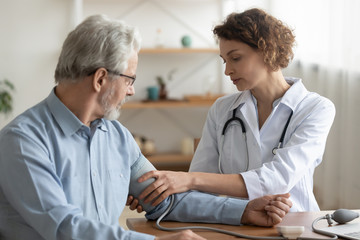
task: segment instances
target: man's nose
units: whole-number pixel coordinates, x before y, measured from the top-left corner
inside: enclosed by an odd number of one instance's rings
[[[127,92],[127,96],[133,96],[135,93],[135,89],[134,85],[130,85],[132,86],[129,86]]]

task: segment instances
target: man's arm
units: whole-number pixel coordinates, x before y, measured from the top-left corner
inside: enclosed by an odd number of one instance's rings
[[[269,195],[250,201],[232,198],[221,197],[200,192],[192,191],[173,195],[174,197],[174,203],[169,214],[163,219],[167,220],[183,222],[193,222],[216,223],[235,225],[247,224],[263,226],[272,226],[281,222],[283,217],[289,212],[292,204],[288,198],[290,194],[276,195]],[[153,210],[144,215],[149,219],[153,220],[159,218],[161,215],[167,208],[170,203],[170,198],[167,198]]]
[[[55,164],[50,160],[46,149],[39,140],[16,130],[13,129],[0,137],[0,202],[2,202],[0,213],[6,220],[0,223],[0,229],[5,238],[30,239],[101,239],[119,239],[126,236],[130,239],[154,239],[154,236],[144,234],[125,230],[118,226],[112,226],[104,224],[99,221],[84,217],[80,208],[69,203],[63,189],[61,179],[57,176]],[[11,218],[6,218],[10,212],[12,214]]]
[[[243,223],[248,224],[253,224],[265,226],[271,226],[281,221],[281,219],[290,209],[291,203],[288,198],[289,194],[271,196],[267,196],[254,200],[250,202],[246,200],[215,196],[215,195],[194,191],[189,191],[184,193],[174,194],[174,201],[170,212],[164,219],[183,222],[195,222],[218,223],[236,225]],[[137,198],[141,192],[150,184],[155,180],[150,178],[147,182],[137,182],[138,177],[147,172],[155,169],[148,160],[143,157],[138,160],[132,167],[130,187],[129,193]],[[157,219],[164,213],[171,203],[170,197],[168,197],[157,206],[152,206],[151,203],[144,204],[141,200],[140,202],[147,213],[146,216],[149,219]],[[256,218],[250,217],[251,214],[256,214]]]

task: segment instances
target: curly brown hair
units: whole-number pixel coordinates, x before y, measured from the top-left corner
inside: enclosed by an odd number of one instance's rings
[[[233,13],[228,16],[222,24],[216,26],[213,30],[214,35],[219,39],[232,40],[240,41],[248,45],[253,48],[261,51],[263,55],[265,64],[272,70],[275,71],[281,68],[285,68],[293,58],[294,54],[292,49],[295,44],[295,36],[292,30],[281,21],[270,15],[261,9],[254,8],[240,13]]]

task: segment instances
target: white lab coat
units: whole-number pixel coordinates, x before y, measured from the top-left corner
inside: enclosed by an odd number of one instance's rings
[[[247,141],[246,145],[239,123],[234,121],[229,125],[225,133],[221,164],[222,171],[226,174],[235,173],[240,173],[244,179],[250,200],[268,194],[290,193],[293,204],[291,211],[318,211],[319,208],[313,193],[313,174],[316,167],[321,163],[326,144],[326,140],[335,116],[335,107],[331,101],[315,93],[307,91],[301,80],[296,78],[285,78],[291,86],[280,100],[275,101],[272,112],[259,131],[256,100],[248,90],[219,98],[209,110],[203,133],[190,167],[191,172],[202,172],[219,173],[218,164],[221,135],[225,122],[232,117],[233,109],[237,109],[236,116],[241,118],[245,124]],[[273,155],[272,150],[279,142],[281,134],[292,110],[293,115],[287,129],[282,147]],[[249,154],[249,170],[245,172],[247,161],[246,146]]]

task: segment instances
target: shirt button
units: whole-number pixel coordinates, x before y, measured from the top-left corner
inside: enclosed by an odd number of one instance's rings
[[[92,172],[93,177],[97,176],[96,175],[96,172]]]
[[[123,174],[120,174],[120,178],[124,177],[123,176]]]

